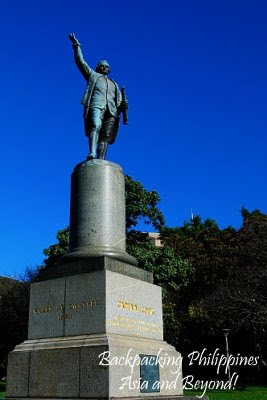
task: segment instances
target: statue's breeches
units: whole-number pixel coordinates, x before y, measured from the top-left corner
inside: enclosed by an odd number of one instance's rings
[[[99,138],[98,142],[103,141],[107,141],[109,142],[114,133],[114,129],[116,121],[116,117],[111,115],[108,110],[104,109],[102,110],[98,108],[91,108],[86,116],[84,121],[85,125],[85,131],[87,136],[90,137],[92,131],[99,131]]]

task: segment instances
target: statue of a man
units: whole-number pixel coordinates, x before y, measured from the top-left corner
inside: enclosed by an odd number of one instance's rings
[[[85,132],[89,139],[89,145],[90,151],[87,157],[88,160],[97,158],[101,159],[105,159],[108,145],[114,143],[118,131],[120,114],[123,110],[128,108],[128,103],[126,100],[122,101],[122,95],[117,83],[108,77],[110,70],[109,64],[106,60],[98,61],[95,72],[85,61],[81,49],[81,45],[73,33],[69,33],[69,38],[73,44],[75,62],[87,82],[87,86],[81,101],[84,106],[84,118]]]

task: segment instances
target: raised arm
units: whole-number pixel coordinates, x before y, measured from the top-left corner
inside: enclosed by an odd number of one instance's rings
[[[70,41],[73,43],[74,56],[75,62],[79,69],[82,74],[87,81],[92,72],[92,70],[86,62],[83,57],[83,55],[81,49],[81,45],[75,36],[74,33],[70,33],[69,36]]]

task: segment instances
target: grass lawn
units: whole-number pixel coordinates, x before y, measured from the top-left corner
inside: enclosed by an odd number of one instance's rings
[[[209,398],[209,400],[267,400],[267,386],[262,387],[258,386],[251,386],[245,388],[242,390],[209,390],[205,393]],[[194,396],[203,394],[201,392],[193,390],[187,390],[183,392],[185,396],[193,395]]]
[[[209,396],[209,400],[267,400],[267,386],[262,387],[258,386],[251,386],[241,390],[215,390],[207,391],[205,395]],[[193,396],[200,395],[203,393],[198,391],[192,390],[184,390],[184,396]],[[5,392],[5,383],[0,382],[0,398],[4,398]]]
[[[6,384],[4,382],[0,382],[0,398],[3,398],[5,394],[5,388]]]

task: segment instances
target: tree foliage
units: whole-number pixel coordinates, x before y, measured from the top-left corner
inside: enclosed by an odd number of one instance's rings
[[[58,242],[49,246],[49,247],[43,250],[43,252],[46,257],[44,260],[44,267],[46,268],[57,267],[59,258],[60,258],[68,252],[69,242],[69,227],[67,227],[63,229],[58,231],[56,235]]]
[[[214,292],[205,303],[205,305],[210,315],[216,315],[221,324],[226,324],[234,330],[247,329],[256,334],[260,334],[267,331],[267,215],[255,210],[250,213],[247,209],[242,209],[243,222],[242,227],[236,232],[234,244],[237,250],[233,266],[228,269],[227,279],[220,286],[219,284]],[[223,299],[223,304],[218,300]]]
[[[163,214],[161,212],[158,208],[158,202],[160,201],[160,197],[156,191],[150,191],[146,190],[140,182],[134,180],[128,175],[125,176],[126,202],[126,227],[128,231],[132,227],[136,227],[138,223],[141,219],[147,224],[151,224],[158,231],[165,223]]]
[[[185,354],[196,349],[205,347],[216,348],[223,339],[222,328],[230,328],[232,352],[259,355],[262,369],[253,371],[260,377],[260,371],[266,371],[267,359],[266,339],[267,325],[267,215],[255,210],[251,212],[243,208],[242,212],[243,222],[240,230],[229,227],[221,230],[214,221],[208,220],[202,222],[199,216],[192,221],[176,228],[163,228],[161,237],[166,246],[170,246],[178,257],[190,263],[193,268],[191,279],[188,285],[184,287],[177,298],[178,305],[172,318],[180,322],[181,327],[179,337],[172,343],[176,345],[181,344],[180,348]],[[251,372],[247,379],[252,379],[253,375]]]
[[[1,318],[0,341],[0,377],[6,376],[7,357],[9,352],[19,343],[23,342],[27,338],[28,322],[29,298],[29,284],[21,281],[14,281],[6,290],[1,293],[0,300],[0,314]]]
[[[164,244],[170,247],[175,251],[176,255],[189,262],[193,268],[193,275],[188,288],[187,298],[189,303],[193,298],[197,299],[207,295],[218,282],[223,280],[227,274],[228,267],[232,265],[233,258],[235,255],[233,251],[229,252],[229,246],[235,234],[235,230],[230,227],[222,231],[213,220],[208,219],[202,222],[200,217],[196,216],[190,223],[186,222],[181,227],[173,228],[163,228],[161,232],[161,237]]]

